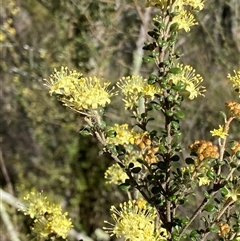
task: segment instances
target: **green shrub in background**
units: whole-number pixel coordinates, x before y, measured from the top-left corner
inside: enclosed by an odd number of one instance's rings
[[[184,134],[181,130],[181,123],[186,116],[182,108],[182,102],[198,98],[203,98],[206,88],[202,86],[203,78],[189,65],[184,65],[180,63],[181,55],[175,48],[178,38],[179,31],[183,29],[188,33],[192,26],[197,24],[194,15],[204,8],[204,1],[187,1],[177,0],[167,1],[148,0],[145,7],[152,7],[156,9],[156,14],[152,20],[154,28],[147,33],[153,40],[144,44],[143,49],[147,51],[144,61],[151,63],[155,66],[155,71],[146,78],[139,75],[122,77],[115,87],[109,87],[111,82],[95,77],[87,77],[83,73],[64,67],[54,72],[47,81],[50,93],[55,95],[63,104],[79,114],[84,120],[84,124],[80,132],[83,136],[93,136],[102,144],[102,154],[106,153],[110,154],[115,163],[109,167],[105,174],[108,183],[116,184],[127,192],[129,200],[111,208],[112,221],[107,221],[104,230],[112,236],[130,241],[192,240],[240,240],[240,216],[239,209],[240,187],[239,179],[240,145],[239,140],[231,140],[230,125],[239,124],[240,116],[240,103],[233,101],[226,102],[226,111],[222,113],[222,119],[218,128],[211,131],[212,136],[218,137],[218,144],[205,140],[196,140],[189,146],[190,150],[188,158],[182,159],[181,154],[183,149],[181,139]],[[123,104],[133,120],[131,125],[126,123],[109,124],[105,107],[111,103],[111,99],[118,94],[122,95]],[[49,240],[58,238],[59,234],[53,227],[55,220],[53,215],[42,220],[42,215],[38,218],[36,210],[34,225],[43,224],[43,228],[48,227],[49,233]],[[239,95],[240,83],[240,70],[228,75],[229,83]],[[194,206],[191,201],[198,192],[201,201]],[[41,240],[41,229],[36,232],[37,237]],[[155,123],[154,128],[150,124],[159,119],[162,123]]]

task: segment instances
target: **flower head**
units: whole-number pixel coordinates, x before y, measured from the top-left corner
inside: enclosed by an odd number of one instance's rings
[[[123,96],[124,96],[123,100],[125,103],[125,109],[131,109],[135,106],[139,106],[139,101],[141,97],[145,98],[145,100],[153,99],[155,94],[159,94],[163,92],[158,88],[152,85],[148,85],[147,79],[143,79],[143,77],[139,76],[135,75],[137,76],[130,76],[121,78],[117,85],[122,91]]]
[[[196,10],[197,9],[201,10],[203,9],[205,0],[177,0],[177,5],[181,7],[182,6],[189,6]]]
[[[124,124],[120,125],[119,124],[115,124],[113,127],[109,128],[109,131],[115,131],[115,133],[116,133],[114,137],[107,137],[106,142],[108,143],[106,144],[122,145],[126,145],[133,144],[134,142],[134,132],[131,130],[129,130],[128,124]]]
[[[213,135],[211,136],[218,136],[218,137],[223,139],[228,135],[225,131],[222,125],[219,125],[219,129],[215,129],[209,132]]]
[[[235,75],[233,76],[229,74],[227,75],[229,76],[227,76],[233,86],[233,87],[235,90],[235,91],[239,93],[239,98],[240,96],[240,69],[239,71],[235,71],[235,70],[233,71]]]
[[[110,99],[114,94],[107,90],[111,82],[105,82],[101,80],[96,77],[83,77],[82,73],[79,73],[74,70],[70,70],[66,67],[62,67],[60,71],[54,70],[54,73],[50,76],[50,80],[45,84],[50,88],[50,92],[51,96],[54,93],[59,95],[60,99],[65,105],[73,108],[80,111],[95,109],[99,107],[104,107],[110,103]]]
[[[240,103],[236,102],[226,102],[226,107],[227,107],[229,111],[231,116],[236,118],[239,119],[240,119]]]
[[[44,196],[40,193],[31,192],[31,193],[27,195],[24,199],[27,203],[27,207],[23,209],[25,215],[29,215],[34,220],[34,224],[32,228],[33,233],[35,233],[37,241],[43,238],[47,238],[51,235],[57,238],[61,237],[65,239],[67,237],[69,230],[73,227],[71,220],[67,218],[67,213],[62,213],[62,209],[60,205],[49,202],[46,196]]]
[[[231,147],[232,152],[235,154],[238,152],[240,152],[240,142],[234,142],[232,146]]]
[[[122,167],[120,167],[118,163],[114,163],[107,169],[104,175],[107,184],[115,184],[117,185],[123,183],[128,177],[126,173],[124,171]]]
[[[159,150],[159,145],[153,144],[149,135],[145,132],[140,132],[135,135],[135,139],[134,143],[140,148],[142,156],[144,157],[144,160],[150,164],[152,163],[156,163],[158,160],[156,154]]]
[[[178,29],[183,29],[187,32],[191,31],[190,30],[190,27],[194,25],[197,25],[197,23],[195,19],[193,14],[190,12],[186,10],[181,10],[183,11],[179,11],[181,12],[173,18],[172,23],[177,23],[178,25]]]
[[[181,68],[182,71],[178,74],[170,74],[169,77],[169,82],[171,82],[176,85],[180,82],[181,82],[185,84],[185,90],[188,94],[189,95],[189,99],[192,100],[198,96],[199,95],[200,95],[204,96],[203,92],[205,92],[205,87],[199,85],[202,81],[203,83],[203,79],[199,74],[195,74],[195,69],[192,67],[188,65],[184,66],[182,64],[177,66],[180,68]]]
[[[114,184],[118,185],[124,182],[128,177],[126,173],[122,167],[117,163],[114,163],[107,169],[104,175],[107,184]],[[137,161],[137,159],[142,157],[139,152],[131,150],[130,154],[128,153],[127,152],[124,156],[124,160],[123,158],[122,163],[126,168],[130,163],[133,163],[135,167],[139,167],[143,166]]]
[[[125,241],[148,241],[167,240],[167,234],[166,230],[160,227],[155,229],[155,223],[156,213],[155,209],[147,205],[147,203],[145,202],[134,200],[130,200],[120,205],[120,211],[114,206],[111,207],[110,212],[115,224],[110,223],[105,221],[105,223],[111,224],[112,228],[104,228],[107,232],[111,234],[111,236],[116,235],[116,238],[123,237]]]
[[[218,147],[211,142],[210,141],[200,140],[201,141],[197,140],[194,143],[189,146],[192,152],[197,154],[199,162],[199,164],[202,163],[203,160],[210,158],[219,158],[220,154],[219,155]]]
[[[200,186],[209,185],[209,183],[212,181],[206,176],[201,177],[197,178],[199,179],[199,181],[198,185]]]
[[[234,202],[238,200],[240,200],[240,185],[236,185],[236,186],[233,187],[233,186],[230,188],[226,188],[228,192],[226,196],[225,195],[226,199],[231,198]]]
[[[197,158],[194,162],[194,164],[191,164],[185,167],[182,167],[181,169],[183,174],[188,174],[188,175],[192,181],[197,180],[199,186],[208,185],[212,180],[206,175],[208,171],[213,171],[213,168],[208,166],[209,165],[202,166],[198,159]]]
[[[225,237],[230,231],[231,229],[228,223],[224,222],[220,222],[218,223],[219,229],[219,234],[221,237]]]

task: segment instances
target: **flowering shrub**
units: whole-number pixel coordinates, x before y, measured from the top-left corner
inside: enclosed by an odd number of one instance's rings
[[[49,202],[46,196],[41,193],[32,192],[24,197],[27,204],[26,208],[23,209],[24,214],[29,216],[33,220],[34,223],[31,229],[35,235],[35,240],[53,240],[56,238],[60,238],[66,239],[67,236],[70,229],[73,227],[70,219],[67,219],[67,213],[62,213],[62,209],[60,205],[53,203]]]
[[[181,141],[183,134],[180,128],[180,122],[184,120],[185,114],[181,107],[182,102],[204,97],[205,88],[202,84],[203,79],[191,66],[180,64],[180,53],[175,49],[179,31],[189,32],[192,26],[198,24],[193,15],[204,8],[204,0],[148,0],[145,6],[155,8],[157,14],[152,20],[155,29],[148,32],[152,39],[142,47],[147,53],[144,60],[153,64],[156,71],[146,78],[138,75],[123,77],[117,82],[118,92],[113,88],[109,88],[111,82],[92,77],[87,77],[82,73],[63,67],[59,70],[55,70],[47,82],[50,94],[55,94],[62,103],[66,106],[82,115],[86,123],[85,127],[79,132],[83,135],[92,135],[101,143],[103,153],[109,153],[115,162],[108,168],[105,174],[107,184],[118,185],[128,192],[130,200],[119,204],[119,207],[112,206],[110,211],[113,222],[106,221],[104,230],[112,236],[121,237],[126,241],[197,240],[240,240],[240,214],[239,210],[240,188],[239,174],[240,154],[240,140],[232,140],[229,131],[230,125],[239,123],[240,117],[240,103],[232,101],[226,102],[226,113],[222,112],[223,119],[218,128],[211,131],[212,136],[217,138],[218,144],[205,140],[195,140],[189,147],[189,156],[184,159],[180,156],[182,151]],[[105,107],[111,103],[111,99],[118,93],[122,94],[123,104],[125,108],[134,119],[134,124],[121,123],[109,126],[105,114]],[[240,98],[240,71],[236,71],[228,75],[229,82]],[[195,206],[191,206],[190,201],[198,190],[201,194],[201,202]],[[153,122],[160,117],[165,123],[161,126],[156,122],[154,128],[148,124]],[[41,232],[38,227],[33,230],[48,235],[45,226]],[[59,234],[54,228],[54,234],[65,238],[65,234]],[[188,216],[182,214],[183,208],[188,209]],[[66,220],[66,226],[71,227],[71,222]],[[42,213],[51,213],[48,209]],[[55,215],[51,214],[51,221]],[[31,216],[32,212],[27,212]]]

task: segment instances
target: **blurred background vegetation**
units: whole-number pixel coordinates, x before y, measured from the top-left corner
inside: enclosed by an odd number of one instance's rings
[[[0,162],[1,166],[0,183],[2,189],[20,199],[31,190],[42,191],[62,203],[72,219],[76,232],[84,232],[95,240],[104,240],[98,237],[96,230],[104,225],[103,220],[109,219],[109,206],[125,200],[125,194],[116,187],[105,186],[104,172],[111,162],[108,156],[99,154],[100,147],[94,139],[81,137],[78,133],[83,124],[82,119],[75,113],[64,107],[47,93],[43,79],[48,77],[54,69],[63,65],[81,71],[87,75],[95,75],[109,80],[114,84],[121,76],[139,73],[146,77],[154,70],[152,66],[142,62],[143,52],[141,48],[144,42],[148,40],[146,33],[151,26],[150,19],[154,13],[152,9],[134,5],[131,1],[115,0],[1,0],[1,24],[0,35],[1,57],[0,69],[1,77],[1,149]],[[207,88],[206,97],[185,103],[186,119],[182,124],[182,130],[184,134],[183,143],[187,151],[187,146],[196,139],[210,139],[209,131],[223,122],[218,112],[224,109],[225,101],[234,99],[232,90],[228,84],[226,76],[234,70],[240,69],[240,0],[207,0],[205,9],[196,16],[200,24],[195,26],[190,33],[181,32],[177,49],[183,53],[182,61],[193,66],[205,79],[204,84]],[[19,234],[20,240],[26,240],[28,220],[14,208],[6,204],[7,211],[16,230]],[[129,118],[117,98],[113,102],[113,106],[108,108],[106,117],[109,124],[116,122],[122,123]],[[239,138],[240,128],[236,122],[231,131],[231,138]],[[5,241],[11,240],[9,233],[5,232],[0,240]],[[0,223],[0,233],[7,228]]]

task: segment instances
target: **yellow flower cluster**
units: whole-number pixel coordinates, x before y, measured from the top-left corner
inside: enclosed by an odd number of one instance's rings
[[[203,9],[205,0],[176,0],[177,5],[181,7],[184,6],[189,6],[193,8],[194,9],[202,10]]]
[[[111,212],[111,216],[114,220],[114,224],[110,223],[106,221],[104,221],[113,227],[109,228],[104,227],[104,230],[110,234],[110,236],[116,235],[117,239],[121,237],[126,241],[166,241],[168,236],[167,231],[163,228],[155,226],[156,213],[155,209],[149,206],[146,202],[142,201],[132,200],[127,201],[120,205],[120,211],[113,205],[110,210]]]
[[[122,167],[120,167],[120,165],[116,163],[114,163],[107,169],[104,175],[107,184],[114,184],[118,185],[124,182],[128,177],[126,173],[124,171]],[[130,151],[132,152],[125,154],[123,161],[122,159],[122,164],[127,167],[130,163],[133,163],[135,167],[139,167],[143,166],[137,161],[137,158],[141,158],[141,157],[140,153],[132,150]]]
[[[106,184],[115,184],[117,185],[125,182],[125,181],[128,177],[126,173],[124,171],[122,167],[120,167],[118,163],[114,163],[109,167],[108,168],[104,174],[104,178],[106,179]]]
[[[227,75],[229,76],[227,76],[233,86],[233,87],[236,91],[237,92],[239,93],[239,99],[240,97],[240,69],[239,71],[235,71],[235,70],[233,71],[235,75],[233,76],[229,74]]]
[[[140,76],[134,75],[130,76],[121,78],[119,82],[117,82],[117,86],[122,90],[122,93],[124,97],[123,100],[125,103],[125,109],[131,109],[135,106],[139,106],[139,102],[142,96],[145,100],[145,101],[154,99],[154,95],[156,94],[160,94],[162,93],[161,89],[154,86],[148,84],[147,80]]]
[[[159,147],[158,145],[154,145],[151,140],[148,134],[144,132],[140,133],[138,133],[135,137],[135,141],[134,141],[136,145],[140,148],[142,156],[143,156],[145,161],[150,164],[152,163],[156,163],[158,160],[156,155],[157,151],[158,153]]]
[[[187,171],[190,175],[190,179],[193,180],[191,181],[198,180],[198,185],[200,186],[209,185],[209,184],[211,181],[207,175],[206,177],[206,173],[210,170],[213,171],[213,168],[203,166],[199,166],[199,164],[198,160],[195,160],[195,164],[192,164],[185,167],[182,167],[181,169],[183,173],[187,173]]]
[[[182,68],[181,69],[182,71],[178,74],[169,74],[168,78],[170,83],[172,83],[176,85],[180,82],[182,82],[185,86],[185,91],[187,92],[188,96],[189,99],[192,100],[198,96],[199,95],[205,96],[204,95],[203,93],[206,91],[205,87],[199,85],[203,82],[203,78],[198,74],[195,74],[195,70],[194,68],[188,65],[183,66],[182,64],[181,64],[176,67]]]
[[[46,196],[44,196],[40,193],[31,192],[31,193],[27,195],[24,199],[26,201],[27,207],[23,209],[25,215],[29,215],[34,220],[34,224],[32,230],[35,235],[37,240],[41,240],[42,238],[47,239],[51,236],[56,238],[60,238],[66,239],[68,233],[73,226],[71,220],[66,217],[68,213],[62,213],[62,209],[60,205],[49,202]]]
[[[111,82],[105,82],[101,80],[96,77],[83,77],[82,73],[79,73],[74,70],[70,70],[66,67],[62,67],[60,71],[54,70],[54,73],[50,77],[49,81],[45,84],[49,87],[51,96],[54,93],[59,95],[60,99],[65,105],[75,109],[75,110],[82,111],[96,109],[99,107],[104,107],[110,103],[110,99],[114,94],[107,90]]]
[[[197,25],[197,23],[195,19],[193,14],[190,12],[186,10],[181,10],[183,11],[180,11],[178,15],[173,18],[172,23],[177,23],[178,25],[178,30],[183,29],[187,32],[191,31],[190,30],[190,27],[194,25]]]
[[[205,0],[154,0],[147,0],[146,5],[146,7],[153,7],[158,8],[165,12],[170,9],[170,12],[175,12],[176,15],[172,18],[172,23],[177,23],[178,25],[178,30],[183,29],[187,32],[190,31],[190,27],[197,24],[193,14],[192,15],[192,10],[197,11],[199,11],[203,9]]]
[[[128,124],[124,124],[120,125],[119,124],[115,124],[113,127],[109,128],[109,131],[113,131],[116,133],[114,137],[107,137],[106,142],[108,143],[106,144],[121,145],[126,145],[133,144],[134,142],[134,138],[135,132],[131,130],[129,130]]]
[[[196,140],[194,143],[189,146],[192,152],[196,153],[198,156],[198,163],[199,167],[200,165],[203,161],[207,159],[212,158],[216,159],[219,158],[220,154],[219,155],[218,147],[211,142],[210,141],[200,140]]]
[[[214,174],[214,170],[207,161],[208,159],[213,158],[219,158],[220,154],[219,155],[218,147],[211,142],[210,141],[200,140],[196,140],[194,143],[189,146],[192,152],[197,155],[197,157],[194,161],[194,163],[182,168],[181,169],[183,173],[189,173],[190,175],[190,179],[193,180],[198,180],[198,185],[200,186],[205,185],[209,185],[209,183],[213,180],[207,176],[208,171],[209,172]]]
[[[215,129],[209,132],[213,135],[211,136],[217,136],[222,139],[223,139],[228,135],[224,130],[223,126],[221,125],[219,125],[219,129]]]
[[[226,107],[227,107],[229,111],[231,116],[235,118],[240,119],[240,103],[236,102],[226,102]]]

